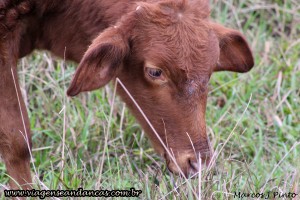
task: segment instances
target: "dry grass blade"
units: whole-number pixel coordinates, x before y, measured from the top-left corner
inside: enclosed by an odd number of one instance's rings
[[[234,127],[224,143],[221,148],[218,152],[219,153],[214,153],[210,162],[208,166],[208,171],[210,171],[215,164],[216,161],[220,154],[224,148],[225,146],[234,134],[237,127],[248,109],[249,106],[252,99],[252,93],[251,95],[247,104],[247,105],[238,121],[236,123]]]
[[[272,171],[269,175],[263,186],[260,191],[262,194],[265,190],[265,188],[269,181],[273,176],[273,175],[276,170],[280,165],[293,150],[299,145],[300,145],[300,142],[296,142],[290,149],[282,158],[275,166]]]

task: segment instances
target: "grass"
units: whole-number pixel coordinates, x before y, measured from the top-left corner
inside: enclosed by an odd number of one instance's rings
[[[226,26],[238,29],[245,34],[254,52],[256,67],[248,74],[239,74],[226,72],[216,73],[211,78],[207,112],[207,130],[217,157],[216,164],[212,169],[203,171],[200,179],[187,180],[174,176],[167,171],[164,161],[154,151],[142,130],[120,99],[114,96],[113,86],[111,85],[97,91],[84,94],[72,99],[66,97],[66,89],[74,72],[76,64],[68,63],[66,68],[61,60],[53,59],[47,52],[37,53],[20,61],[19,74],[23,94],[29,113],[32,132],[34,165],[37,171],[32,173],[36,183],[35,188],[62,189],[76,189],[80,187],[87,189],[128,189],[133,187],[142,191],[141,199],[194,199],[199,196],[199,187],[201,187],[201,199],[233,199],[235,192],[256,193],[275,191],[283,193],[294,192],[300,195],[300,59],[300,4],[298,0],[212,0],[212,18]],[[7,184],[9,178],[5,172],[5,166],[0,164],[0,184]],[[65,142],[62,141],[65,133]]]

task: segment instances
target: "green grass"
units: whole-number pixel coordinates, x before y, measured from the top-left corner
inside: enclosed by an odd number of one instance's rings
[[[163,159],[155,153],[144,133],[124,104],[117,96],[114,102],[114,87],[110,85],[98,91],[82,94],[72,99],[66,97],[66,91],[76,65],[68,63],[65,69],[62,60],[53,59],[48,53],[36,53],[20,61],[19,72],[22,91],[28,108],[32,131],[34,164],[36,171],[31,171],[35,181],[35,188],[64,189],[76,189],[80,187],[87,189],[128,189],[133,187],[142,191],[141,199],[196,199],[200,183],[202,199],[233,199],[234,192],[245,192],[254,193],[271,191],[296,192],[300,200],[300,56],[300,2],[296,0],[212,0],[212,18],[226,26],[238,29],[246,35],[255,55],[255,68],[247,74],[239,74],[226,72],[216,73],[211,78],[207,112],[207,130],[217,157],[216,164],[212,169],[203,171],[200,179],[187,180],[172,175],[167,170]],[[5,173],[5,166],[0,164],[0,184],[7,184],[9,178]],[[220,107],[219,100],[225,101],[225,105]],[[62,156],[63,148],[65,160],[62,167]],[[65,132],[65,143],[61,142]]]

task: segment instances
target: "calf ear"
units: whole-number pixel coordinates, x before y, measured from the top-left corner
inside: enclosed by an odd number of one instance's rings
[[[69,87],[67,93],[70,96],[74,96],[84,91],[89,91],[97,89],[105,85],[112,79],[115,77],[118,69],[122,64],[124,59],[129,52],[129,48],[128,43],[116,28],[109,28],[95,39],[90,46],[81,61],[77,69]]]
[[[254,61],[252,53],[247,42],[242,34],[235,30],[229,29],[217,24],[212,24],[212,27],[219,41],[220,53],[219,60],[216,67],[215,67],[214,71],[228,71],[239,72],[243,73],[244,72],[248,72],[254,65]]]

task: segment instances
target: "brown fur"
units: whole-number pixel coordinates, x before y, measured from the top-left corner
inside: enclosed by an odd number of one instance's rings
[[[20,90],[17,84],[17,93],[11,78],[11,69],[16,70],[17,58],[27,55],[35,49],[46,49],[62,58],[66,48],[66,58],[80,63],[68,91],[68,95],[73,96],[81,92],[100,88],[116,77],[121,80],[143,110],[174,158],[165,150],[153,131],[123,89],[119,87],[118,92],[146,131],[155,149],[166,158],[169,169],[176,173],[182,172],[187,175],[198,170],[197,162],[199,153],[204,162],[208,162],[210,158],[210,146],[206,133],[205,113],[207,97],[207,87],[211,74],[215,71],[226,70],[240,72],[247,72],[254,66],[252,54],[245,39],[239,32],[217,25],[209,20],[209,7],[207,2],[200,0],[151,0],[145,1],[115,0],[67,0],[63,1],[53,0],[1,0],[0,5],[0,94],[0,135],[2,139],[0,143],[0,151],[8,168],[17,169],[7,171],[20,184],[31,182],[29,167],[20,167],[19,163],[29,166],[29,152],[27,146],[19,135],[19,131],[28,133],[30,139],[29,124],[24,104],[21,98],[21,108],[23,112],[26,131],[24,129],[16,94],[20,95]],[[162,73],[159,77],[149,76],[148,71],[158,67]],[[11,182],[12,188],[17,186]]]

